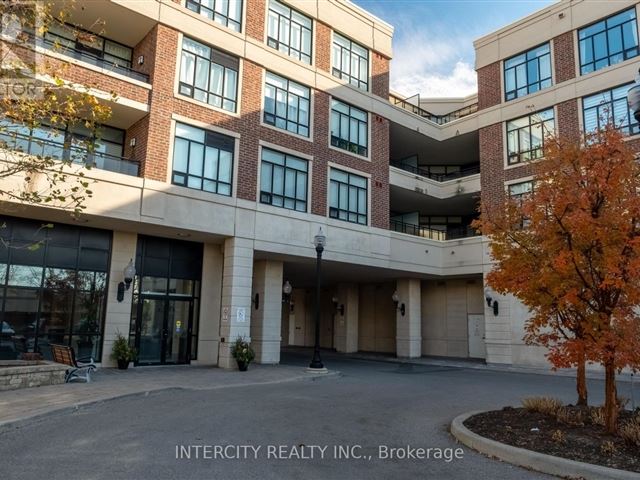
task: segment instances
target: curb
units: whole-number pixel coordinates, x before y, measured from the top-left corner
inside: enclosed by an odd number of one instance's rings
[[[185,390],[200,391],[206,391],[230,388],[238,388],[250,386],[273,385],[288,383],[299,381],[306,381],[313,382],[331,378],[337,378],[343,375],[340,371],[330,371],[322,376],[312,375],[305,372],[299,375],[287,378],[268,381],[258,381],[250,383],[238,383],[199,388],[170,385],[163,387],[142,389],[138,391],[134,391],[101,398],[97,398],[84,401],[80,401],[67,405],[61,405],[50,410],[33,414],[29,414],[11,419],[0,421],[0,435],[14,428],[19,428],[44,419],[50,416],[61,415],[67,413],[73,413],[81,408],[90,407],[94,405],[125,398],[143,396],[148,396],[152,394],[174,390],[175,391]]]
[[[486,411],[472,411],[458,416],[451,423],[451,434],[461,443],[485,455],[496,458],[502,461],[532,470],[565,478],[579,478],[587,480],[640,480],[640,473],[633,472],[595,465],[540,453],[512,446],[486,438],[472,432],[464,426],[463,422],[472,416]]]

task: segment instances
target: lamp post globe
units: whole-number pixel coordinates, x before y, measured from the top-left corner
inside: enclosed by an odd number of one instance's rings
[[[628,104],[634,115],[636,121],[640,122],[640,69],[637,76],[636,76],[634,85],[629,89],[627,96]]]
[[[321,264],[322,254],[327,241],[321,227],[318,232],[314,237],[314,244],[317,256],[316,259],[316,291],[315,314],[315,337],[313,358],[309,366],[309,370],[319,372],[326,371],[322,362],[320,354],[320,314],[321,286]]]

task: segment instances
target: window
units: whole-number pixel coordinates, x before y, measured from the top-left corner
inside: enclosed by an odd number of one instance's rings
[[[310,101],[310,88],[286,79],[277,75],[267,72],[266,77],[264,111],[264,122],[300,135],[309,137]]]
[[[352,85],[363,90],[368,90],[368,69],[369,53],[367,49],[352,41],[334,32],[333,39],[333,63],[332,74],[337,77],[345,80]]]
[[[90,130],[80,123],[72,125],[53,125],[44,119],[37,127],[30,128],[22,123],[13,122],[11,119],[5,118],[0,121],[0,147],[22,152],[41,157],[47,157],[81,164],[107,170],[134,175],[138,174],[137,162],[127,162],[122,158],[124,145],[125,131],[104,125],[98,127],[94,130]]]
[[[368,148],[368,113],[363,111],[349,105],[336,100],[331,100],[331,145],[351,152],[363,156],[367,156]]]
[[[185,187],[231,196],[234,143],[234,139],[228,136],[183,124],[177,122],[176,127],[174,147],[172,182],[177,185],[187,186]]]
[[[58,45],[61,49],[69,49],[106,62],[118,67],[131,68],[132,62],[132,48],[105,38],[99,35],[79,29],[73,26],[56,22],[52,22],[48,27],[44,35],[45,42]]]
[[[303,159],[269,149],[262,148],[262,158],[260,192],[260,202],[289,209],[306,212],[307,208],[307,196],[308,162]]]
[[[102,334],[107,296],[108,273],[110,264],[111,232],[107,231],[56,224],[49,228],[39,222],[3,216],[0,220],[2,226],[0,249],[0,301],[0,335],[0,359],[20,359],[26,352],[40,352],[46,359],[51,360],[49,344],[71,345],[79,358],[91,356],[99,361],[101,356]]]
[[[241,31],[242,4],[242,0],[186,0],[186,6],[187,8],[237,32]]]
[[[182,47],[180,74],[179,93],[228,111],[235,112],[237,105],[237,93],[239,60],[235,57],[188,38],[184,36]]]
[[[549,43],[542,45],[523,53],[505,60],[504,64],[505,86],[505,97],[507,101],[550,87],[552,83],[551,76],[551,60]]]
[[[632,135],[640,133],[640,127],[633,114],[627,102],[627,92],[634,83],[630,83],[625,85],[589,96],[582,99],[584,126],[586,132],[592,133],[604,127],[607,123],[612,122],[615,127],[625,134]]]
[[[508,164],[516,164],[522,162],[541,158],[543,154],[544,140],[545,136],[553,133],[555,128],[553,107],[509,122],[507,124]]]
[[[340,170],[331,169],[330,174],[329,207],[329,216],[340,220],[367,225],[367,178]]]
[[[269,4],[268,27],[267,44],[271,47],[300,60],[311,65],[312,41],[312,20],[308,17],[292,9],[276,0],[270,0]]]
[[[578,30],[580,65],[581,76],[637,56],[639,52],[635,7],[586,27]]]
[[[509,197],[516,199],[520,199],[530,194],[533,190],[533,181],[527,181],[525,182],[517,183],[508,185],[508,191]]]

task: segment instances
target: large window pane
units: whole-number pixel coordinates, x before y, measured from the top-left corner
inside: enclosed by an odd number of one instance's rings
[[[504,69],[505,99],[508,101],[543,89],[551,86],[551,60],[549,43],[547,43],[508,59],[504,61]]]
[[[593,133],[605,127],[608,123],[612,123],[614,127],[618,129],[625,134],[634,135],[640,133],[640,127],[629,107],[626,96],[633,83],[629,83],[622,86],[586,97],[582,98],[584,127],[586,132]]]
[[[539,112],[507,122],[507,132],[508,164],[516,164],[525,161],[540,158],[543,153],[545,137],[553,134],[554,130],[554,116],[553,109],[549,109],[544,111]]]
[[[367,224],[367,178],[347,172],[335,169],[331,169],[330,174],[329,205],[329,213],[330,217],[355,223]]]
[[[638,56],[638,42],[635,7],[614,15],[582,29],[578,30],[580,67],[582,75],[610,66],[631,58]]]
[[[263,121],[266,123],[291,132],[308,137],[309,135],[309,117],[308,112],[310,97],[310,88],[291,81],[283,77],[267,72],[266,78]]]
[[[184,36],[182,46],[182,54],[180,72],[180,83],[179,92],[183,95],[189,96],[195,99],[223,109],[228,111],[235,112],[237,103],[237,88],[239,63],[239,59],[188,38]]]
[[[331,122],[331,145],[351,152],[363,156],[367,156],[368,150],[368,113],[363,111],[349,105],[332,99]]]
[[[306,211],[307,191],[306,187],[308,163],[305,159],[263,148],[261,166],[260,202],[289,209],[301,211]]]
[[[369,53],[366,48],[335,32],[333,37],[332,58],[332,74],[363,90],[368,90],[368,79],[369,75],[368,71]]]
[[[288,7],[276,0],[269,0],[268,30],[267,37],[267,45],[288,55],[304,62],[311,65],[311,54],[312,20],[304,15]]]
[[[186,0],[185,6],[189,9],[203,16],[229,28],[237,32],[241,31],[242,7],[242,0]]]

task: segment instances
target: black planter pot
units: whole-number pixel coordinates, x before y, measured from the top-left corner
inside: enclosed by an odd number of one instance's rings
[[[124,370],[128,369],[129,363],[129,361],[127,360],[118,359],[117,361],[118,369],[123,370]]]
[[[247,371],[248,367],[248,362],[237,360],[237,363],[239,371]]]

